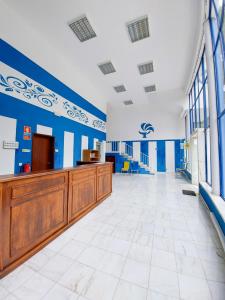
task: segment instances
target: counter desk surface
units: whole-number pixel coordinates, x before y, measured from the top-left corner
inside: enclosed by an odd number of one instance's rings
[[[31,256],[38,251],[102,201],[112,193],[112,163],[96,163],[95,164],[83,165],[72,168],[59,169],[40,172],[23,173],[18,175],[14,175],[0,176],[0,277],[4,276]]]

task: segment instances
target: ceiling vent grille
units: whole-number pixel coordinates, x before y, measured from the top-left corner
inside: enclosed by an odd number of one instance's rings
[[[139,65],[138,66],[139,71],[141,75],[154,72],[153,62],[148,62],[150,63],[147,63]]]
[[[133,104],[133,101],[131,100],[127,100],[123,102],[124,104],[124,105],[128,106]]]
[[[96,37],[96,33],[95,33],[86,16],[81,16],[69,24],[69,26],[81,42],[83,42],[95,37]]]
[[[115,86],[114,88],[117,93],[125,92],[126,90],[125,86],[123,85],[118,85],[120,86]]]
[[[146,16],[145,16],[138,19],[132,21],[127,24],[128,31],[131,41],[131,42],[135,42],[141,40],[150,36],[149,31],[148,17]]]
[[[148,93],[156,92],[156,85],[152,85],[144,87],[145,92]]]
[[[98,65],[98,66],[104,75],[110,74],[111,73],[116,72],[116,71],[112,63],[109,61],[110,62],[103,63]]]

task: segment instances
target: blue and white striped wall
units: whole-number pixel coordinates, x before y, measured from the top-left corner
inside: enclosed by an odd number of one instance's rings
[[[94,149],[97,141],[105,141],[106,137],[105,128],[106,118],[106,114],[90,103],[35,63],[7,43],[0,39],[0,145],[0,170],[1,174],[10,173],[18,173],[22,170],[18,164],[31,163],[31,153],[32,141],[23,140],[23,126],[30,126],[33,133],[43,133],[55,136],[55,147],[56,147],[54,168],[60,168],[75,165],[77,161],[82,158],[82,149]],[[14,140],[18,141],[20,146],[18,150],[8,150],[2,149],[2,140]]]
[[[184,139],[176,139],[172,140],[147,140],[123,141],[121,145],[125,144],[129,146],[125,149],[129,151],[128,155],[133,157],[136,161],[141,161],[142,157],[141,153],[147,155],[149,158],[149,166],[152,171],[163,172],[174,172],[178,169],[183,168],[184,156],[184,152],[183,145]],[[119,151],[119,141],[112,141],[114,142],[108,143],[107,152],[115,152]],[[124,152],[123,150],[120,152]]]

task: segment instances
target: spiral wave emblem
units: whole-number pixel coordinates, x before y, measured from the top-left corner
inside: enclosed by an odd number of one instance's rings
[[[141,130],[139,132],[142,136],[142,138],[147,138],[147,135],[151,133],[152,132],[154,132],[154,126],[153,128],[152,124],[148,123],[142,123],[140,127],[141,127]]]

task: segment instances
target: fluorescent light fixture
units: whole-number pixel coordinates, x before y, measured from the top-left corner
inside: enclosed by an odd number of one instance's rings
[[[98,65],[99,69],[101,70],[104,75],[110,74],[111,73],[116,72],[116,71],[113,65],[109,60],[108,62],[102,63]]]
[[[132,105],[133,103],[133,101],[131,100],[125,100],[127,101],[123,101],[124,105],[129,106],[127,105]]]
[[[154,85],[156,84],[144,87],[145,92],[148,93],[156,92],[156,85]]]
[[[96,37],[96,33],[95,33],[86,16],[84,15],[79,17],[69,24],[69,26],[75,34],[80,41],[83,42],[95,37]]]
[[[131,42],[135,42],[141,40],[150,36],[149,31],[148,17],[146,16],[144,16],[142,17],[132,21],[127,24],[128,31],[131,41]]]
[[[118,93],[120,93],[126,91],[126,89],[124,85],[120,85],[118,86],[114,86],[115,91]]]
[[[139,73],[142,75],[149,73],[155,72],[154,71],[153,63],[152,61],[150,62],[138,65]]]

